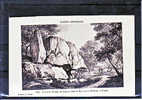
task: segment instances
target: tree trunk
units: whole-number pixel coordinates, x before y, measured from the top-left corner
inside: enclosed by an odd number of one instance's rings
[[[116,72],[118,76],[122,76],[122,75],[112,63],[109,57],[107,57],[107,58],[109,62]]]

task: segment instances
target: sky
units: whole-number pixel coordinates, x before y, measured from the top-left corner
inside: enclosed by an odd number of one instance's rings
[[[78,49],[86,43],[86,41],[91,40],[95,39],[94,38],[95,33],[96,34],[94,30],[93,31],[93,27],[89,24],[64,24],[59,26],[61,30],[60,31],[58,34],[58,36],[66,40],[66,41],[70,41],[74,43],[75,43],[75,44]]]

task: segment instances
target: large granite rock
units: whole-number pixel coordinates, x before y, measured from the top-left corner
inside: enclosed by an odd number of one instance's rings
[[[70,69],[78,69],[83,68],[87,69],[86,65],[85,64],[83,59],[79,53],[78,50],[75,45],[71,42],[65,40],[61,38],[53,36],[45,38],[41,36],[40,32],[39,31],[35,31],[34,35],[35,37],[31,42],[31,46],[30,48],[32,61],[27,62],[26,60],[22,60],[25,61],[22,65],[23,72],[24,74],[24,79],[25,77],[32,78],[49,78],[64,79],[68,79],[68,77],[70,76],[66,75],[72,72],[67,72],[66,68],[68,67],[62,65],[70,65],[70,68],[67,68],[71,71]]]

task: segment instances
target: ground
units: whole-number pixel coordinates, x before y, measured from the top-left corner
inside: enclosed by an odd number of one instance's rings
[[[115,76],[111,76],[111,77],[107,75],[92,75],[86,78],[78,79],[73,79],[69,82],[68,82],[65,80],[54,80],[38,79],[29,81],[29,79],[27,82],[23,83],[23,89],[27,90],[31,90],[46,89],[62,89],[77,88],[98,88],[109,87],[107,88],[116,87],[123,87],[123,81],[122,77]]]

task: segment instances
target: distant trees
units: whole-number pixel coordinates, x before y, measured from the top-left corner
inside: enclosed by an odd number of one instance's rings
[[[85,43],[80,50],[80,53],[84,59],[85,63],[89,68],[90,70],[94,68],[92,67],[96,67],[97,63],[103,63],[107,62],[108,67],[108,70],[112,71],[113,68],[114,70],[118,76],[122,76],[123,66],[122,46],[122,27],[121,23],[94,23],[90,24],[93,26],[94,31],[96,31],[96,33],[94,37],[94,40],[90,40]]]
[[[92,53],[96,51],[98,47],[97,48],[98,43],[94,41],[90,40],[88,41],[84,44],[85,45],[81,47],[80,50],[80,54],[83,58],[85,63],[89,70],[90,71],[94,69],[94,67],[97,63],[97,62],[95,54]]]

